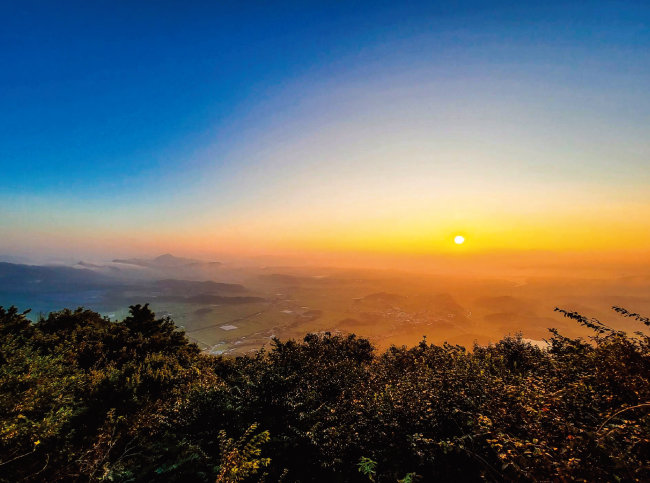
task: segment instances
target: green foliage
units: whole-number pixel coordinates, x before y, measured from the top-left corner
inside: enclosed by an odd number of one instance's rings
[[[415,481],[416,481],[417,474],[415,473],[409,473],[405,475],[405,477],[399,480],[398,479],[398,483],[412,483]]]
[[[32,324],[14,308],[0,311],[0,481],[106,480],[115,481],[252,481],[260,477],[270,481],[350,481],[403,482],[447,480],[515,480],[648,481],[650,476],[650,340],[641,330],[630,335],[577,313],[559,310],[563,315],[594,331],[588,340],[566,338],[552,328],[548,349],[540,349],[517,337],[507,337],[491,346],[476,346],[470,351],[457,345],[433,345],[423,341],[415,347],[393,347],[378,355],[368,341],[353,335],[309,334],[302,342],[274,340],[271,350],[236,358],[205,356],[167,319],[157,319],[147,306],[135,305],[124,322],[112,322],[89,310],[62,310]],[[648,326],[648,318],[615,306],[617,313]],[[244,435],[236,440],[226,435]]]
[[[199,380],[200,355],[197,347],[187,341],[182,333],[176,331],[172,322],[166,319],[156,319],[147,306],[131,306],[131,316],[123,322],[113,323],[93,312],[80,309],[57,312],[32,324],[14,309],[0,310],[0,330],[3,336],[0,347],[0,476],[4,481],[70,479],[120,479],[119,475],[126,475],[154,435],[163,431],[168,412],[182,398],[185,391]]]
[[[261,450],[261,446],[269,440],[269,434],[267,430],[257,434],[254,434],[257,428],[257,424],[253,423],[247,430],[241,438],[235,442],[232,438],[227,438],[225,430],[219,431],[219,447],[220,451],[219,470],[217,477],[217,482],[230,483],[236,483],[256,474],[260,469],[269,465],[270,458],[260,458]]]
[[[368,477],[370,481],[374,482],[375,480],[377,462],[369,458],[361,457],[358,463],[358,471],[362,474]]]

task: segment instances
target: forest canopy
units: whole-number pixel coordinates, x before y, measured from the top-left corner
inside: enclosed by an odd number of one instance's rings
[[[270,349],[235,358],[203,354],[168,318],[157,318],[147,305],[134,305],[125,319],[116,323],[85,309],[56,311],[32,324],[17,308],[0,309],[0,481],[12,481],[316,481],[403,482],[446,480],[519,480],[650,481],[650,339],[647,334],[649,319],[616,306],[617,315],[637,319],[640,331],[629,335],[597,320],[562,310],[562,314],[593,330],[593,336],[586,340],[568,338],[551,328],[546,349],[531,344],[518,337],[505,337],[496,344],[468,349],[455,345],[432,345],[424,339],[415,347],[392,347],[380,353],[364,337],[327,333],[309,334],[302,341],[273,339]]]

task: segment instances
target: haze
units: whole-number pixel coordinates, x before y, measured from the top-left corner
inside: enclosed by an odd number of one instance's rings
[[[600,317],[615,303],[639,312],[650,309],[650,95],[650,7],[645,2],[460,2],[250,3],[208,2],[3,4],[0,43],[3,73],[0,77],[0,263],[0,304],[43,312],[82,304],[117,318],[132,303],[151,302],[157,311],[171,315],[203,347],[217,352],[242,351],[262,345],[274,335],[299,336],[310,330],[354,331],[384,344],[413,342],[423,335],[465,344],[488,341],[519,330],[533,340],[543,339],[546,328],[564,323],[553,311],[555,305]],[[191,285],[208,280],[222,285]]]

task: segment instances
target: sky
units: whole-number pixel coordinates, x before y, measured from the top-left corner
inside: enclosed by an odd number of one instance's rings
[[[53,2],[9,1],[0,5],[0,255],[103,258],[165,253],[200,257],[327,254],[411,256],[538,252],[649,259],[650,239],[650,8],[649,2],[379,2]],[[457,234],[466,237],[462,246],[453,242]]]

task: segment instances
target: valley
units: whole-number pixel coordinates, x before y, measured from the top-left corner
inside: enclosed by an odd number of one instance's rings
[[[239,355],[269,346],[274,338],[301,338],[308,332],[354,333],[368,337],[379,349],[394,345],[414,345],[424,337],[431,342],[468,346],[493,342],[505,335],[521,332],[524,337],[542,344],[551,326],[573,336],[583,335],[581,329],[552,311],[556,306],[606,320],[611,319],[610,305],[622,305],[642,313],[650,313],[650,279],[642,274],[632,276],[587,278],[579,273],[572,278],[554,276],[480,277],[458,275],[413,273],[390,270],[240,266],[178,258],[167,255],[152,260],[118,261],[102,264],[81,263],[74,266],[40,266],[0,263],[0,305],[15,305],[21,310],[31,309],[32,320],[63,307],[83,307],[98,311],[115,321],[127,315],[129,305],[149,303],[158,316],[169,316],[201,349],[214,354]],[[633,328],[628,320],[616,320],[621,328]]]

